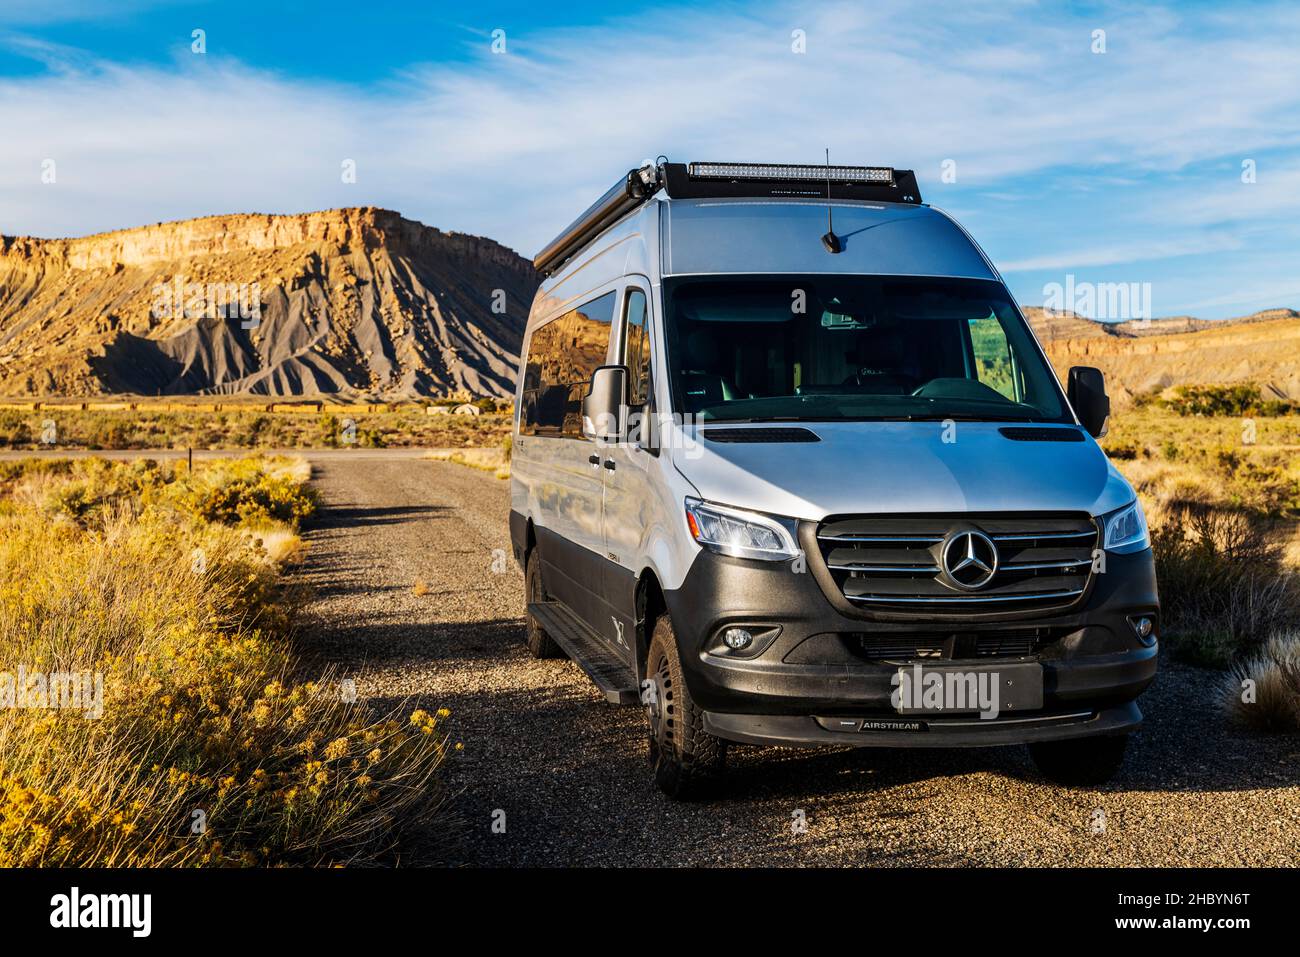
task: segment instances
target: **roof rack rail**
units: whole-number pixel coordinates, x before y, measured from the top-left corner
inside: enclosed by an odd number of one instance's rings
[[[534,268],[545,277],[553,273],[600,232],[634,209],[645,203],[660,186],[659,171],[654,165],[648,165],[629,171],[623,180],[610,189],[537,254],[534,260]]]
[[[649,164],[632,170],[536,255],[533,266],[544,277],[550,276],[607,227],[648,201],[662,187],[670,198],[750,197],[836,199],[914,204],[922,203],[914,172],[883,167],[726,163],[670,163],[665,160],[656,165]]]

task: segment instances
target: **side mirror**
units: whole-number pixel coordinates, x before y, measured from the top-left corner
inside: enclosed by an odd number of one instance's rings
[[[1105,390],[1104,376],[1100,370],[1092,367],[1075,366],[1069,369],[1067,392],[1069,401],[1084,428],[1093,436],[1099,438],[1107,433],[1110,410],[1110,401]]]
[[[623,437],[624,427],[623,416],[626,408],[629,371],[626,366],[601,366],[594,371],[588,393],[582,400],[583,432],[585,436],[604,442],[617,441]]]

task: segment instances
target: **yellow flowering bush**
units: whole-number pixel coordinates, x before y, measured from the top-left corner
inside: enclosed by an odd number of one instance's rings
[[[293,609],[277,583],[279,567],[262,542],[276,522],[286,534],[315,507],[302,473],[268,460],[211,463],[188,473],[184,466],[87,462],[2,466],[0,481],[0,672],[94,672],[102,675],[102,715],[47,708],[0,707],[0,866],[145,866],[331,864],[371,859],[389,850],[404,828],[438,808],[438,769],[446,754],[445,711],[372,716],[328,674],[306,681],[289,641]]]

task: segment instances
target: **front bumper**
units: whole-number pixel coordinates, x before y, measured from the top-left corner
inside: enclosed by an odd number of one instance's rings
[[[746,743],[923,747],[998,745],[1127,732],[1142,721],[1135,700],[1155,676],[1158,646],[1138,639],[1127,619],[1142,614],[1159,622],[1154,565],[1150,550],[1130,555],[1107,555],[1107,571],[1097,576],[1083,603],[1067,613],[963,623],[945,621],[882,622],[847,616],[833,606],[812,573],[795,571],[791,563],[767,563],[700,552],[680,588],[665,595],[677,635],[686,682],[696,704],[705,711],[706,728],[719,737]],[[923,665],[959,666],[965,661],[983,666],[998,661],[1038,662],[1043,672],[1043,708],[985,720],[973,714],[901,716],[890,703],[899,666],[920,660]],[[866,658],[856,646],[863,636],[958,633],[965,629],[990,634],[1038,630],[1045,636],[1032,653],[1009,658]],[[756,635],[755,645],[744,654],[733,653],[719,639],[727,626],[744,626]]]
[[[939,719],[891,714],[887,717],[813,716],[704,713],[704,727],[709,733],[735,742],[798,747],[833,745],[914,748],[977,747],[1008,745],[1128,732],[1140,725],[1143,716],[1134,700],[1126,704],[1098,711],[1065,711],[982,720],[978,715]]]

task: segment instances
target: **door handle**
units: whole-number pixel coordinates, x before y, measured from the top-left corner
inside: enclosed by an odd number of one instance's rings
[[[603,464],[605,469],[612,471],[614,471],[616,467],[614,460],[610,459],[606,459]]]
[[[591,454],[588,458],[588,462],[593,466],[598,466],[600,463],[600,459],[599,455],[595,454]]]

